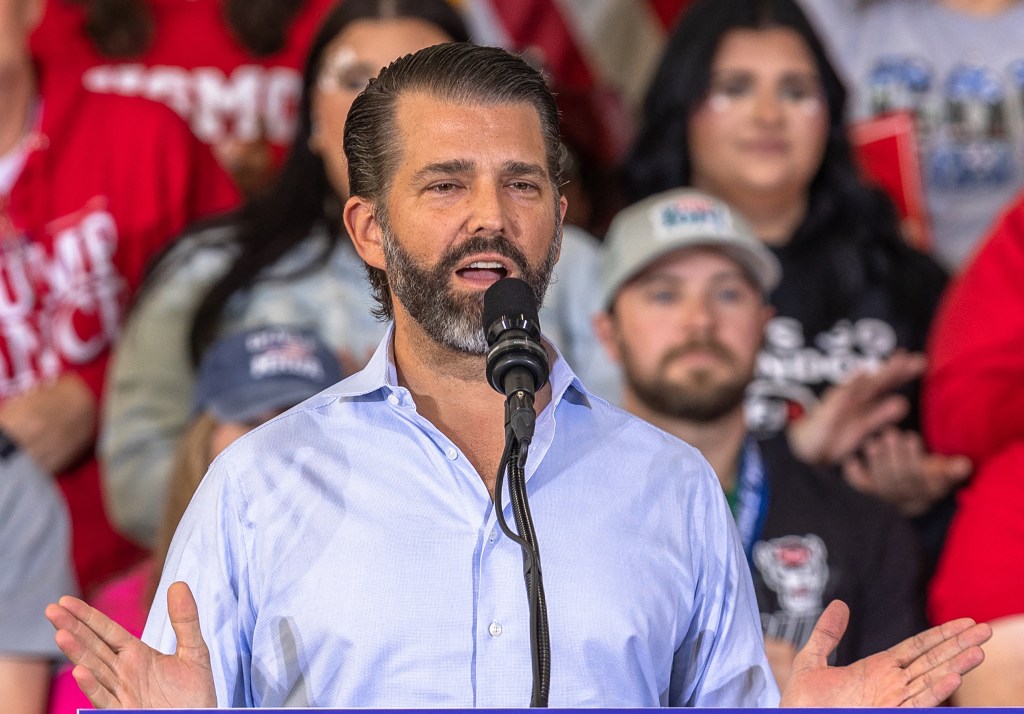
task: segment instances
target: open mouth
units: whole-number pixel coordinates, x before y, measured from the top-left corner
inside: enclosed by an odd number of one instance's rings
[[[502,263],[497,261],[483,260],[475,261],[462,268],[456,270],[456,274],[460,277],[471,282],[492,283],[509,276],[509,269]]]

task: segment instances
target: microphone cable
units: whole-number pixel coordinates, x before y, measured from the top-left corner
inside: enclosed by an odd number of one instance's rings
[[[544,708],[548,706],[551,662],[550,637],[536,533],[528,503],[525,481],[525,452],[520,452],[519,444],[510,426],[506,426],[506,442],[495,482],[494,502],[499,526],[504,534],[519,545],[523,553],[524,577],[528,596],[533,686],[530,707]],[[502,495],[506,469],[508,473],[508,485],[513,514],[518,533],[511,530],[504,516],[502,502]]]

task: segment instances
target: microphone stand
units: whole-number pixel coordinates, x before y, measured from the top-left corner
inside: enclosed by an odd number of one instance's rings
[[[505,396],[505,445],[496,477],[494,498],[497,520],[504,534],[520,545],[523,554],[524,576],[529,601],[529,624],[533,677],[531,707],[547,707],[550,684],[551,653],[548,623],[537,537],[528,503],[525,474],[526,460],[533,437],[536,418],[534,395],[548,381],[549,369],[548,357],[540,341],[540,328],[537,312],[537,299],[528,283],[515,278],[505,278],[494,283],[484,294],[482,320],[488,347],[486,366],[487,380],[494,389]],[[505,520],[501,501],[506,471],[511,505],[518,532],[513,532]]]
[[[547,707],[550,684],[550,667],[551,663],[550,640],[537,537],[529,507],[525,479],[525,466],[536,418],[532,385],[523,384],[509,392],[505,405],[505,446],[496,476],[494,501],[498,523],[505,535],[519,544],[523,552],[524,576],[528,595],[533,686],[530,707]],[[512,531],[505,520],[501,500],[506,469],[508,474],[508,485],[513,514],[518,533]],[[515,370],[508,377],[515,380]]]

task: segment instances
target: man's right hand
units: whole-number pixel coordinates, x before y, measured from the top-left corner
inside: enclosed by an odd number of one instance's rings
[[[66,596],[46,608],[46,616],[57,631],[54,641],[75,665],[72,674],[81,689],[96,708],[146,708],[213,707],[217,705],[209,652],[200,632],[197,605],[187,583],[175,582],[167,591],[168,615],[178,643],[175,655],[165,655],[143,643],[102,613],[78,598]]]

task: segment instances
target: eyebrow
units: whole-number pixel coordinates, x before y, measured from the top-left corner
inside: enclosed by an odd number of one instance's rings
[[[417,183],[436,176],[464,174],[472,172],[475,167],[475,163],[467,159],[453,159],[429,163],[414,173],[412,177],[412,182]],[[511,160],[505,162],[502,167],[502,172],[507,175],[527,176],[546,180],[548,175],[545,167],[534,163]]]
[[[470,172],[473,168],[473,163],[465,159],[455,159],[451,160],[435,162],[429,164],[416,171],[411,180],[415,183],[428,178],[440,175],[462,174]]]
[[[797,79],[809,80],[820,83],[823,81],[820,73],[814,70],[788,69],[782,72],[780,76],[782,80]],[[709,75],[712,80],[737,76],[749,76],[755,71],[753,68],[741,67],[728,68],[712,70]]]
[[[504,173],[512,175],[529,176],[541,179],[547,179],[547,172],[544,166],[532,163],[516,161],[507,161],[503,166]]]

